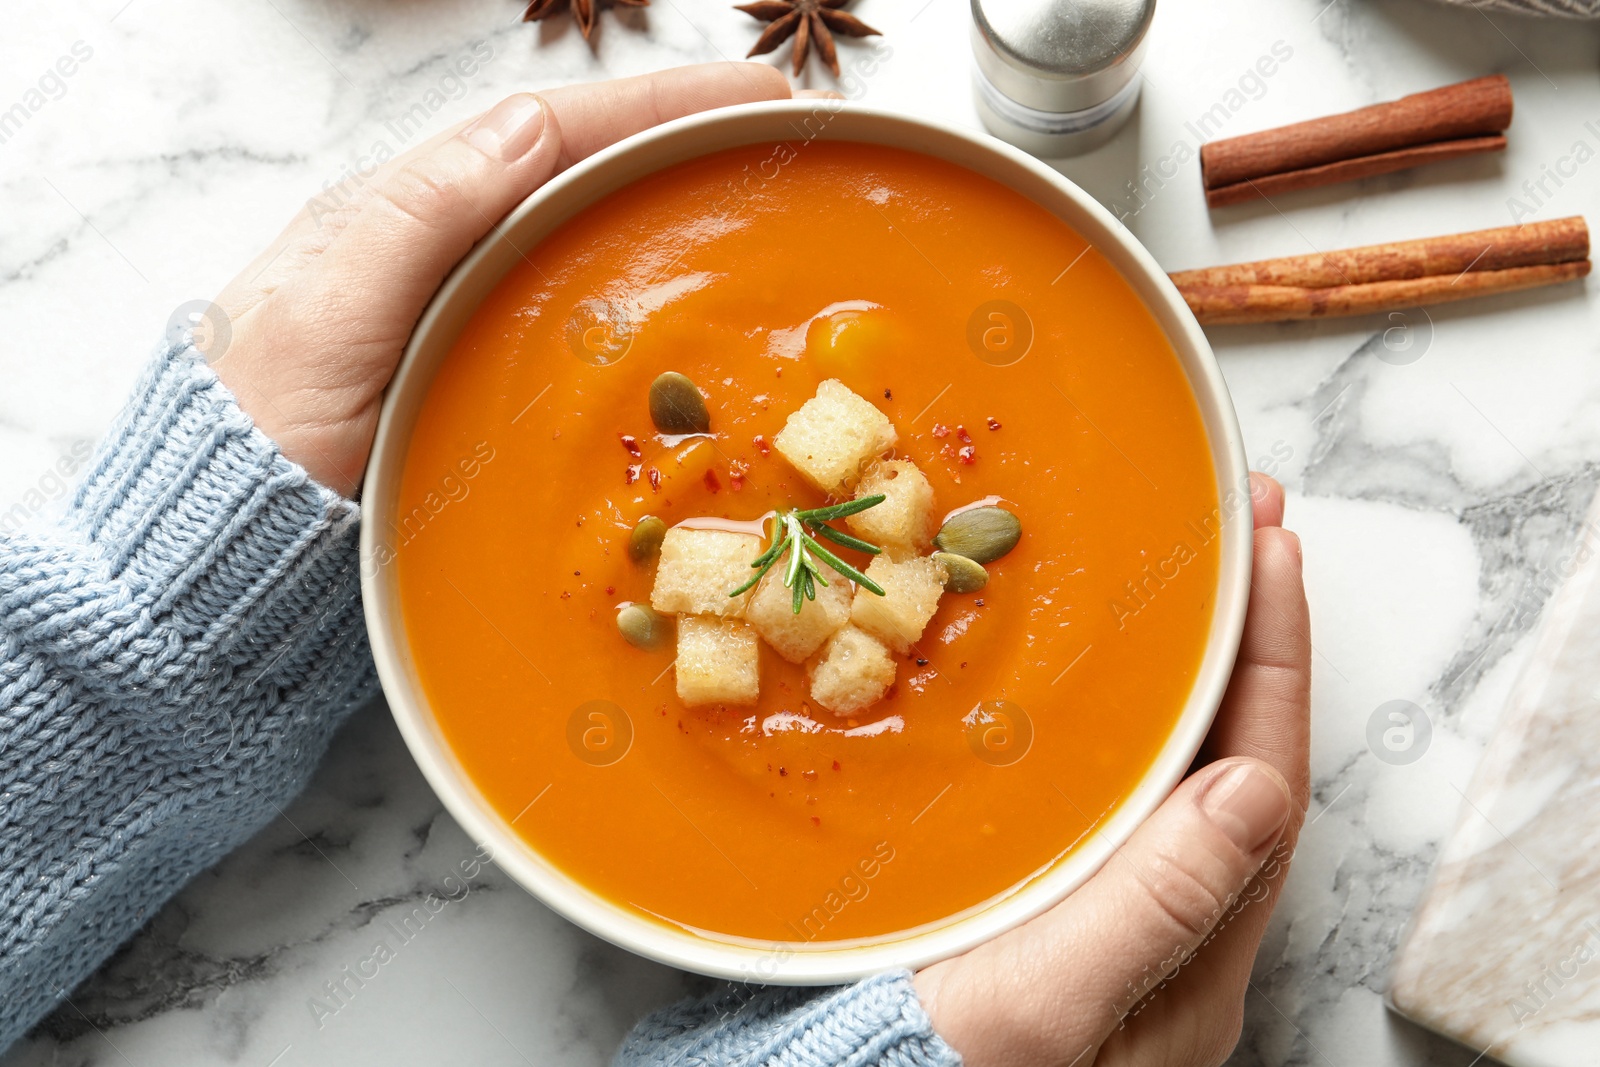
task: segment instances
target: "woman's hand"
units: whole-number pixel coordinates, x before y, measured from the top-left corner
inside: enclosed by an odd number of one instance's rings
[[[679,68],[635,78],[509,97],[486,113],[393,160],[365,182],[319,196],[217,299],[233,336],[225,351],[207,353],[219,375],[257,425],[317,480],[343,494],[354,495],[360,483],[376,427],[380,399],[419,316],[449,270],[516,204],[561,170],[626,136],[669,120],[711,108],[790,96],[788,81],[774,68],[760,64],[728,63]]]
[[[1240,654],[1225,699],[1199,759],[1204,762],[1089,882],[1045,915],[961,957],[928,967],[916,975],[915,986],[936,1030],[973,1067],[1104,1067],[1111,1064],[1215,1066],[1225,1060],[1238,1040],[1251,966],[1283,881],[1308,801],[1310,642],[1298,537],[1282,528],[1283,488],[1265,476],[1251,475],[1256,528],[1252,591]]]

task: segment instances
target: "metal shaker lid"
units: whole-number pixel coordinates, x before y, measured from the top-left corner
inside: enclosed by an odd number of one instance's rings
[[[1111,98],[1135,77],[1157,0],[971,0],[974,52],[979,70],[995,88],[1020,104],[1042,111],[1069,112],[1090,108]]]

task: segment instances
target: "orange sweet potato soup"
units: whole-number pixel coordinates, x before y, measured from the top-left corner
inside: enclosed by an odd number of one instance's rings
[[[666,922],[726,937],[813,943],[880,936],[943,919],[1001,896],[1071,852],[1136,786],[1176,723],[1201,663],[1216,592],[1218,491],[1201,417],[1174,351],[1131,287],[1076,231],[1016,193],[951,163],[883,146],[821,142],[736,149],[674,166],[593,204],[530,251],[478,310],[431,386],[407,457],[395,543],[403,615],[422,685],[449,743],[483,794],[534,848],[596,894]],[[935,520],[978,502],[1000,506],[1020,520],[1021,537],[975,592],[946,592],[908,652],[892,654],[892,685],[873,703],[838,716],[814,701],[808,670],[750,638],[760,691],[750,702],[685,703],[675,682],[675,639],[640,648],[619,636],[618,609],[652,602],[657,561],[630,553],[630,534],[642,518],[773,534],[763,515],[833,502],[773,446],[791,416],[834,379],[893,423],[892,459],[910,460],[932,486]],[[652,422],[651,385],[666,370],[686,375],[704,400],[708,434],[663,435]],[[826,541],[844,562],[865,570],[870,556]]]

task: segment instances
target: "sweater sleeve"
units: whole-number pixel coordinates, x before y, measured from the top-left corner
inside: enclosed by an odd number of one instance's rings
[[[192,349],[161,351],[140,381],[130,405],[99,449],[65,519],[46,529],[0,535],[0,1050],[7,1046],[72,990],[184,883],[262,827],[303,786],[338,723],[377,689],[360,610],[356,505],[312,481],[260,432]]]
[[[360,608],[356,505],[312,481],[259,432],[202,360],[183,349],[161,352],[145,373],[127,410],[100,447],[64,521],[50,529],[0,535],[0,1051],[65,997],[187,881],[261,828],[301,789],[339,723],[377,689]],[[739,986],[659,1012],[638,1025],[616,1057],[616,1067],[960,1067],[960,1057],[934,1033],[905,971],[821,990]]]
[[[882,974],[850,986],[823,988],[729,986],[698,1000],[682,1002],[646,1018],[628,1035],[612,1067],[960,1067],[961,1057],[935,1033],[913,987],[909,971]]]

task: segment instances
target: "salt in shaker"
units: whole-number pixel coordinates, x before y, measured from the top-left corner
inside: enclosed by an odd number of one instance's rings
[[[1106,142],[1134,110],[1141,82],[1138,74],[1155,8],[1155,0],[971,0],[975,98],[980,115],[989,132],[1039,157],[1057,158],[1086,152]]]

